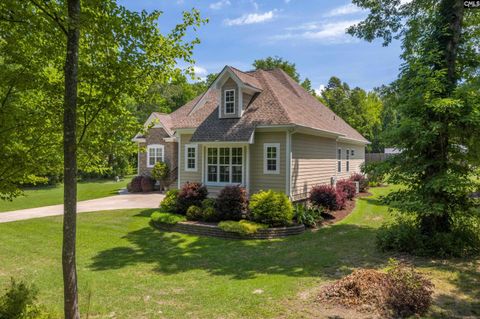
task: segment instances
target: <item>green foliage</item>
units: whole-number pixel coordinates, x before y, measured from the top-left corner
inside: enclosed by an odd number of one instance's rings
[[[323,221],[322,215],[322,210],[318,208],[314,207],[309,207],[304,204],[296,204],[294,207],[294,216],[293,218],[297,223],[305,225],[307,227],[315,227]]]
[[[239,221],[223,221],[218,224],[218,227],[225,231],[230,232],[234,232],[243,235],[248,235],[257,233],[259,230],[268,228],[268,226],[263,224],[257,223],[251,221],[245,220],[241,220]]]
[[[289,199],[284,193],[270,190],[266,191],[261,191],[251,196],[249,206],[253,219],[258,222],[274,227],[279,226],[287,226],[292,222],[293,214],[293,206]]]
[[[382,146],[379,140],[379,134],[382,129],[382,123],[381,121],[383,109],[383,104],[379,96],[374,92],[367,92],[359,87],[351,89],[349,85],[336,77],[331,77],[324,91],[323,90],[319,99],[323,103],[365,137],[373,143],[373,146],[368,146],[372,151],[377,152],[381,151]]]
[[[425,238],[445,237],[449,242],[454,232],[463,232],[453,224],[465,217],[477,218],[479,214],[479,202],[470,196],[471,192],[478,187],[478,182],[470,178],[470,173],[478,168],[477,151],[480,132],[480,102],[478,74],[480,66],[480,56],[477,52],[480,32],[480,16],[472,10],[464,10],[461,1],[442,0],[433,6],[430,1],[420,0],[403,4],[395,0],[376,2],[365,0],[353,0],[355,4],[370,10],[368,17],[357,25],[349,29],[349,33],[370,41],[377,37],[383,38],[385,46],[395,37],[402,38],[404,63],[399,78],[395,84],[395,107],[399,116],[398,124],[390,129],[384,137],[390,146],[402,150],[401,154],[391,157],[381,167],[389,182],[406,185],[401,189],[388,195],[387,202],[402,213],[413,215],[416,222],[413,226],[418,227]]]
[[[0,319],[46,319],[51,317],[41,309],[36,303],[38,291],[35,286],[29,286],[24,282],[17,283],[12,277],[9,287],[6,290],[4,294],[0,296]]]
[[[183,20],[167,33],[161,33],[159,27],[160,11],[140,12],[130,11],[113,0],[101,1],[87,1],[82,4],[82,17],[78,81],[78,157],[79,171],[119,176],[127,170],[130,160],[130,155],[136,151],[135,145],[129,140],[141,127],[135,117],[134,103],[142,98],[153,83],[168,83],[181,75],[181,70],[177,66],[180,60],[190,65],[189,72],[193,72],[192,51],[199,40],[186,35],[191,27],[197,28],[205,22],[197,10],[183,13]],[[59,1],[44,3],[6,0],[0,2],[0,18],[0,107],[2,111],[0,115],[0,161],[2,165],[0,172],[0,198],[14,197],[20,194],[19,186],[23,183],[31,183],[33,176],[61,175],[62,170],[62,117],[64,86],[63,72],[65,61],[66,44],[64,31],[66,18],[65,2]],[[59,17],[56,24],[51,17]]]
[[[258,59],[253,62],[253,67],[256,69],[269,70],[277,68],[280,68],[297,82],[300,82],[300,76],[297,71],[295,63],[292,63],[278,56],[272,57],[271,56],[263,59]]]
[[[160,204],[160,207],[161,211],[170,213],[174,213],[178,212],[178,201],[177,203],[178,198],[179,190],[175,189],[170,189],[172,190],[167,191],[165,197]]]
[[[168,178],[169,174],[169,169],[168,165],[164,162],[157,162],[152,169],[151,173],[153,178],[156,180],[161,181],[163,181]]]
[[[240,220],[247,211],[248,204],[247,193],[244,187],[237,186],[225,186],[220,192],[217,197],[215,206],[219,214],[219,218],[222,220]]]
[[[180,222],[186,221],[187,219],[185,216],[163,211],[159,210],[161,211],[156,211],[151,214],[151,219],[153,222],[166,224],[170,225],[174,225]]]
[[[201,207],[193,205],[192,205],[187,209],[186,216],[187,220],[194,221],[199,221],[203,220],[203,212]]]
[[[393,251],[404,252],[424,256],[434,256],[442,258],[474,256],[480,254],[480,220],[472,218],[462,218],[453,221],[453,226],[451,231],[447,233],[443,232],[426,235],[422,233],[418,223],[415,219],[411,218],[398,217],[395,221],[384,225],[378,230],[376,243],[379,249],[383,251]]]

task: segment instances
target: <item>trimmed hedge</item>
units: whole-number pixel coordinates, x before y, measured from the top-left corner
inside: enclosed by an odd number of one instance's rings
[[[184,217],[186,216],[170,213],[168,212],[156,211],[151,214],[151,221],[170,225],[174,225],[178,223],[178,222],[182,222],[188,220]]]
[[[314,205],[331,211],[339,210],[345,207],[346,198],[346,194],[340,189],[336,189],[332,186],[328,185],[319,185],[312,187],[309,197],[310,202]]]
[[[242,220],[238,221],[223,221],[218,224],[218,227],[224,231],[230,232],[234,232],[239,234],[244,235],[254,234],[258,232],[258,230],[263,229],[267,229],[268,227],[267,225],[261,224],[246,220]]]
[[[155,181],[152,177],[144,175],[141,180],[141,188],[143,192],[150,192],[154,190]]]
[[[270,190],[266,191],[261,191],[251,196],[249,207],[252,214],[253,220],[273,227],[282,226],[286,226],[292,223],[293,215],[293,207],[288,197],[283,193]]]

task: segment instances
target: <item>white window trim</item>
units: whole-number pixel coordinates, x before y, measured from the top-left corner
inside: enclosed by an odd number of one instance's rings
[[[184,147],[184,170],[190,172],[197,172],[198,170],[198,144],[185,144]],[[188,165],[188,148],[194,148],[195,150],[195,155],[194,159],[195,163],[195,168],[189,168]]]
[[[205,149],[205,157],[204,155],[205,161],[205,184],[212,186],[219,186],[240,185],[244,185],[246,171],[245,166],[245,150],[243,146],[207,146]],[[220,168],[221,164],[220,163],[220,155],[219,148],[229,148],[230,155],[229,174],[229,178],[230,182],[222,182],[218,181],[219,180]],[[241,176],[242,181],[240,183],[236,182],[231,182],[233,170],[233,166],[241,166],[236,164],[232,164],[232,148],[242,148],[242,178]],[[217,180],[217,181],[208,181],[208,149],[210,148],[217,148],[217,164],[213,164],[209,166],[217,165]]]
[[[339,148],[337,150],[337,156],[336,154],[337,160],[337,173],[341,173],[342,171],[342,150],[343,149]],[[338,162],[340,162],[340,167],[338,166]],[[338,154],[340,154],[340,158],[339,159]]]
[[[147,156],[146,163],[148,168],[150,168],[154,167],[154,165],[150,165],[150,153],[151,149],[158,148],[162,149],[162,151],[161,162],[165,162],[164,161],[165,154],[164,145],[160,144],[149,144],[151,145],[147,145]]]
[[[279,174],[280,172],[280,143],[264,143],[263,153],[264,165],[264,174]],[[271,170],[268,170],[267,161],[267,148],[269,147],[274,147],[277,149],[276,154],[276,169],[275,171]]]
[[[234,114],[236,113],[235,106],[235,100],[236,98],[235,93],[235,89],[228,89],[224,91],[224,113],[230,115]],[[227,100],[226,102],[227,96],[227,92],[233,92],[233,112],[227,112],[227,108],[226,106]]]

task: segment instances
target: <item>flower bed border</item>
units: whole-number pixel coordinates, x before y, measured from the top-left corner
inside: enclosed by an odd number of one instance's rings
[[[231,239],[268,239],[283,238],[289,236],[301,234],[305,231],[305,225],[295,225],[287,227],[281,227],[262,229],[253,234],[243,235],[238,233],[225,231],[220,228],[214,223],[195,222],[191,221],[181,222],[173,225],[155,222],[152,221],[152,225],[156,228],[165,231],[177,232],[186,234]]]

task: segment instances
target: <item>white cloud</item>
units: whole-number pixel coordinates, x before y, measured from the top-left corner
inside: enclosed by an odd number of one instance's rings
[[[238,18],[232,19],[228,19],[224,20],[224,23],[228,26],[234,26],[241,25],[254,24],[261,23],[272,20],[276,16],[275,13],[276,10],[272,10],[264,13],[254,13],[246,14]]]
[[[318,89],[314,89],[314,90],[316,94],[316,95],[320,96],[321,94],[325,89],[325,85],[321,84]]]
[[[345,15],[356,14],[354,13],[364,12],[361,8],[354,5],[350,3],[351,4],[349,4],[334,8],[325,14],[324,17],[332,17]]]
[[[271,40],[300,39],[304,39],[314,41],[321,41],[326,44],[333,43],[346,43],[354,41],[356,40],[346,33],[346,29],[350,26],[360,22],[360,20],[343,20],[341,21],[322,23],[316,23],[312,22],[296,27],[287,29],[288,33],[274,36]]]
[[[232,3],[228,0],[220,0],[220,1],[212,3],[209,6],[209,8],[213,10],[217,10],[221,9],[226,6],[228,6]]]
[[[208,72],[207,69],[204,68],[200,66],[195,65],[193,68],[195,75],[200,77],[203,76],[207,75]]]

